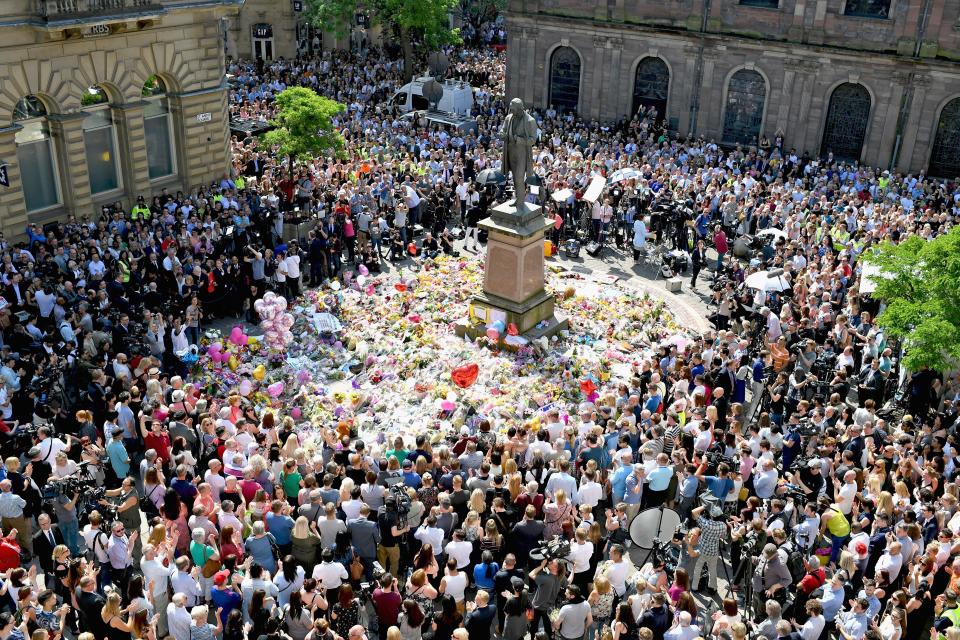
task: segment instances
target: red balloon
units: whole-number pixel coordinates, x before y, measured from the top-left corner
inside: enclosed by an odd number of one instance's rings
[[[580,386],[581,390],[585,395],[589,395],[595,392],[597,388],[593,381],[589,377],[580,381]]]
[[[479,365],[475,363],[464,364],[453,369],[451,373],[451,379],[459,388],[467,388],[476,382],[479,372]]]
[[[406,291],[407,287],[405,283],[396,283],[394,286],[397,291],[402,293]]]
[[[509,323],[507,327],[507,333],[512,336],[516,336],[520,334],[517,325],[514,323]]]

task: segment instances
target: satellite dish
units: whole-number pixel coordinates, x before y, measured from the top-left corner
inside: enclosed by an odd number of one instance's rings
[[[654,540],[669,542],[681,524],[681,518],[676,511],[662,507],[649,509],[638,514],[630,524],[629,531],[631,539],[635,545],[643,549],[652,549]]]
[[[438,78],[442,78],[444,77],[449,66],[449,61],[447,56],[443,53],[438,51],[431,54],[428,58],[428,64],[432,76]]]
[[[429,101],[431,110],[435,110],[444,93],[442,85],[433,78],[430,78],[422,84],[422,95]]]

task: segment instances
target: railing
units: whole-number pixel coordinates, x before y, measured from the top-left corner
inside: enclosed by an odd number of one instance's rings
[[[87,17],[94,18],[129,13],[136,13],[154,10],[158,10],[162,8],[157,0],[38,0],[38,14],[48,19],[82,18]]]

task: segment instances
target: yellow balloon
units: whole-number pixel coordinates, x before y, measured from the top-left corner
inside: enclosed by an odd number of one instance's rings
[[[255,380],[260,381],[264,379],[266,372],[265,366],[261,364],[256,367],[253,372],[253,376]]]
[[[257,343],[258,342],[256,338],[251,336],[247,338],[247,345],[253,345]]]
[[[239,365],[239,361],[235,355],[231,355],[228,361],[228,365],[231,371],[236,371]]]

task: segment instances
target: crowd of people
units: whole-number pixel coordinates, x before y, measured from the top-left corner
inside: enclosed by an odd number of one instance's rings
[[[289,415],[260,411],[239,395],[218,397],[191,378],[190,351],[216,318],[256,318],[253,304],[269,290],[294,299],[304,286],[322,286],[348,265],[379,271],[385,260],[479,250],[477,223],[501,193],[473,184],[479,171],[500,166],[497,132],[504,115],[503,54],[487,47],[451,50],[451,73],[475,84],[476,135],[400,118],[387,102],[403,78],[401,64],[376,53],[329,53],[290,61],[230,63],[231,113],[238,119],[270,119],[277,92],[301,84],[348,105],[337,125],[346,139],[346,158],[289,164],[247,139],[233,139],[234,171],[197,193],[160,193],[47,228],[29,227],[27,243],[1,243],[3,266],[0,410],[4,465],[0,472],[0,639],[172,640],[401,640],[640,639],[899,640],[907,634],[960,639],[960,553],[956,451],[960,380],[937,371],[902,372],[897,346],[875,322],[880,306],[863,291],[862,256],[882,241],[946,233],[960,212],[958,187],[924,177],[896,175],[785,148],[781,138],[726,150],[708,139],[671,137],[655,110],[607,125],[548,110],[536,113],[542,136],[533,154],[543,187],[537,195],[555,218],[556,237],[615,238],[638,258],[664,245],[683,254],[696,291],[699,271],[711,271],[715,331],[637,361],[629,377],[604,381],[595,402],[550,407],[537,430],[500,429],[496,416],[481,416],[448,442],[403,438],[386,427],[381,442],[324,427],[322,448],[307,452]],[[652,554],[634,545],[629,526],[639,512],[663,507],[677,512],[682,528]],[[780,291],[749,290],[743,281],[759,268],[780,268],[788,285]],[[591,180],[629,167],[637,172],[591,203],[582,198]],[[782,232],[746,260],[731,254],[736,242],[766,229]],[[292,220],[309,222],[306,236],[285,240]],[[567,189],[572,195],[558,203],[548,195]]]

